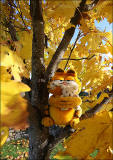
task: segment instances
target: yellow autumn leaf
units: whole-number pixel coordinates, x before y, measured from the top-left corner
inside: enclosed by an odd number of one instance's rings
[[[22,129],[26,128],[27,124],[28,111],[27,110],[28,104],[27,100],[26,100],[19,95],[14,95],[16,96],[13,96],[11,100],[4,106],[1,106],[6,109],[7,112],[4,113],[2,110],[1,115],[1,124],[2,126],[6,126],[12,128],[19,129],[17,128]]]
[[[26,77],[29,77],[29,73],[28,72],[25,68],[25,64],[23,62],[22,58],[19,56],[14,52],[7,47],[5,46],[1,46],[1,66],[4,66],[8,68],[11,68],[11,73],[14,77],[14,79],[20,81],[21,79],[20,75],[22,75]]]
[[[21,50],[20,51],[18,54],[21,58],[22,56],[22,59],[31,59],[32,53],[32,33],[24,32],[24,34],[21,34],[20,37]]]
[[[48,17],[54,17],[58,16],[58,17],[63,15],[63,16],[71,18],[69,17],[72,17],[74,14],[75,8],[79,6],[79,4],[81,1],[80,0],[76,1],[72,0],[71,1],[61,0],[60,2],[58,1],[49,1],[47,2],[48,6],[47,4],[48,9],[45,11],[47,12],[45,12]],[[68,13],[67,11],[68,9]]]
[[[0,66],[0,72],[2,76],[1,77],[1,81],[7,82],[11,80],[11,74],[9,74],[7,70],[11,70],[9,69],[8,69],[4,66]]]
[[[7,82],[5,82],[1,81],[1,93],[6,94],[11,96],[17,94],[21,93],[22,92],[26,92],[30,91],[30,87],[27,85],[21,82],[18,82],[11,80]]]
[[[108,23],[112,23],[113,21],[111,14],[112,14],[113,2],[113,1],[109,0],[105,1],[107,0],[100,0],[97,6],[97,14],[106,18],[108,18],[106,19],[110,22]]]
[[[20,93],[30,91],[30,88],[26,85],[24,83],[18,82],[11,80],[7,82],[5,82],[1,81],[1,116],[2,120],[1,122],[2,126],[5,126],[18,128],[19,126],[24,127],[24,121],[26,121],[26,117],[28,116],[27,108],[28,104],[27,100],[26,100],[20,96]]]
[[[54,157],[61,156],[68,155],[72,157],[72,158],[83,159],[87,158],[89,154],[90,155],[98,146],[98,150],[99,148],[101,153],[101,151],[103,144],[105,145],[104,149],[103,149],[106,155],[107,149],[108,146],[112,147],[110,141],[112,137],[111,132],[107,132],[111,130],[112,124],[112,117],[111,113],[110,113],[106,111],[100,113],[99,113],[94,116],[94,117],[87,119],[83,120],[76,126],[76,130],[64,143],[64,145],[66,149],[64,152],[60,152]],[[103,136],[103,134],[104,132],[104,137],[103,137]],[[107,137],[106,139],[104,138],[105,137]],[[107,145],[106,143],[107,141]]]
[[[99,151],[96,157],[95,156],[95,160],[101,159],[106,160],[107,159],[112,160],[113,157],[112,148],[113,150],[112,145],[113,147],[112,142],[112,125],[111,125],[107,127],[102,133],[99,139],[98,140],[96,147],[97,148],[99,148]]]

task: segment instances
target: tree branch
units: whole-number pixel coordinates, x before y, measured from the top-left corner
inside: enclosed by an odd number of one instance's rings
[[[75,29],[74,27],[72,27],[66,30],[62,39],[62,40],[53,56],[47,68],[46,73],[46,75],[45,73],[47,79],[48,79],[53,76],[54,73],[57,68],[57,67],[61,60],[70,42],[72,37],[73,37],[75,30],[76,27],[79,23],[80,25],[80,20],[82,17],[82,12],[92,10],[96,5],[99,0],[97,0],[93,1],[93,3],[89,5],[84,4],[86,3],[86,0],[82,0],[79,7],[77,9],[76,7],[75,13],[73,18],[72,16],[70,23],[74,24],[75,25]]]
[[[44,65],[44,23],[42,14],[42,10],[41,6],[42,1],[40,0],[33,0],[33,12],[32,17],[33,33],[32,50],[32,105],[35,106],[39,106],[38,104],[42,98],[40,87],[42,87],[39,85],[44,85],[40,83],[42,79],[44,79],[45,66]]]
[[[105,97],[101,103],[96,105],[96,106],[89,110],[84,113],[80,118],[80,120],[86,119],[92,117],[93,116],[98,112],[99,112],[103,105],[103,104],[107,104],[108,102],[112,100],[113,96],[113,89],[108,93],[109,97]]]
[[[80,23],[80,18],[81,20],[82,15],[81,13],[85,10],[86,10],[86,6],[85,5],[86,1],[87,0],[82,0],[81,4],[80,2],[80,7],[78,7],[75,11],[74,17],[72,17],[70,22],[75,25],[75,29],[74,27],[72,27],[65,31],[64,35],[61,42],[58,47],[51,60],[47,68],[46,73],[46,77],[47,81],[50,77],[52,77],[55,71],[56,70],[59,63],[61,61],[65,51],[67,48],[75,31],[76,26]],[[66,128],[61,129],[61,130],[58,135],[57,138],[55,136],[51,136],[49,137],[48,146],[48,150],[45,160],[48,160],[52,149],[55,147],[58,142],[63,140],[66,137],[70,135],[71,131],[71,127],[69,126],[64,127]],[[92,9],[94,9],[92,8],[97,4],[93,5],[93,7],[89,6],[88,10]],[[96,2],[98,0],[95,0],[95,4]],[[83,7],[85,6],[85,8]]]
[[[5,22],[4,26],[8,28],[11,38],[13,41],[18,41],[18,39],[16,33],[17,33],[15,27],[14,29],[14,24],[13,26],[12,21],[8,21],[5,17]]]
[[[96,56],[94,55],[90,57],[89,56],[87,57],[80,58],[76,59],[70,58],[72,59],[64,58],[60,60],[72,60],[76,61],[81,60],[85,60],[83,59],[89,60],[93,58],[94,57]]]
[[[18,2],[19,10],[18,10],[18,7],[17,9],[21,19],[21,18],[24,25],[27,30],[27,25],[25,23],[24,19],[23,19],[22,11],[21,11],[21,7],[20,7],[19,0],[17,1]],[[20,11],[19,11],[20,10]]]
[[[78,9],[75,10],[75,14],[73,18],[72,17],[70,22],[73,24],[72,21],[72,19],[76,20],[74,22],[75,27],[72,27],[66,30],[62,39],[62,40],[53,56],[47,68],[46,73],[46,78],[48,79],[53,76],[54,73],[57,68],[57,67],[63,56],[70,42],[72,37],[73,37],[75,30],[76,26],[79,24],[81,17],[81,15],[79,11],[78,10]],[[82,2],[80,4],[79,10],[82,12],[83,9],[85,4],[86,0],[82,0]]]
[[[22,11],[21,13],[21,8],[19,2],[19,0],[17,1],[18,5],[18,7],[16,5],[14,2],[9,0],[10,6],[11,6],[15,7],[18,12],[19,15],[22,20],[23,23],[26,29],[27,29],[27,27],[23,18]],[[18,8],[19,7],[19,10]]]
[[[72,134],[73,132],[72,128],[69,126],[64,127],[66,128],[62,128],[56,127],[56,130],[58,130],[58,133],[57,134],[53,136],[54,135],[50,135],[48,145],[48,150],[47,154],[45,158],[45,160],[51,160],[49,158],[51,151],[55,148],[57,144],[62,142],[64,138],[66,138]]]
[[[31,80],[32,84],[32,91],[31,102],[32,106],[29,108],[31,109],[29,112],[29,121],[30,125],[29,130],[29,160],[37,160],[41,159],[43,160],[45,159],[46,151],[47,153],[48,139],[49,135],[48,128],[42,128],[41,122],[42,118],[42,110],[47,103],[48,101],[48,97],[47,82],[45,82],[45,78],[44,75],[45,71],[44,60],[44,24],[42,12],[42,0],[32,0],[32,5],[30,5],[32,10],[32,21],[33,31],[32,50],[32,76]]]
[[[65,70],[68,63],[70,59],[72,53],[79,38],[80,38],[81,33],[80,30],[74,43],[74,44],[73,48],[71,50],[68,58],[65,66],[64,69]]]
[[[14,41],[18,41],[17,34],[15,33],[17,33],[15,28],[12,22],[14,11],[13,7],[12,6],[13,1],[8,0],[8,4],[10,5],[10,13],[9,18],[8,18],[4,16],[4,22],[5,20],[4,26],[8,28],[9,30],[10,35],[12,40]]]

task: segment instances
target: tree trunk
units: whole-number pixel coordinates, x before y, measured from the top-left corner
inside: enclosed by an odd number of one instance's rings
[[[47,105],[48,100],[48,96],[47,83],[45,79],[45,75],[44,56],[44,23],[43,21],[41,3],[43,2],[40,0],[33,0],[32,3],[32,20],[33,32],[32,51],[32,88],[31,105],[29,111],[30,115],[29,120],[30,125],[29,132],[29,160],[44,160],[45,155],[46,153],[48,141],[48,135],[49,137],[48,130],[49,129],[44,128],[41,126],[41,122],[44,105]]]

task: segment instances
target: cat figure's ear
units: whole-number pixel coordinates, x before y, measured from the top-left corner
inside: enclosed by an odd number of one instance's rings
[[[77,75],[75,71],[71,69],[67,71],[67,76],[70,76],[77,77]]]
[[[59,67],[56,71],[58,74],[58,72],[63,73],[64,73],[64,70],[60,68]]]
[[[69,73],[75,74],[75,71],[71,69],[66,72]]]

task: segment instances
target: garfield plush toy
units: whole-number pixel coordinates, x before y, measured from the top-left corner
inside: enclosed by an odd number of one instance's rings
[[[82,112],[82,110],[80,106],[82,102],[80,97],[78,95],[81,89],[81,84],[74,70],[69,70],[66,72],[65,73],[62,69],[58,69],[55,74],[54,76],[49,83],[49,92],[53,94],[49,99],[49,106],[46,106],[45,108],[46,118],[45,116],[42,120],[42,123],[45,127],[49,127],[53,125],[53,124],[61,126],[64,126],[70,124],[73,128],[79,121],[79,117],[81,116]],[[47,110],[48,108],[48,112],[47,114]]]

